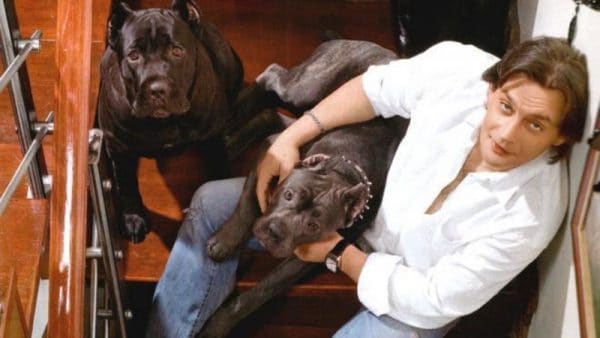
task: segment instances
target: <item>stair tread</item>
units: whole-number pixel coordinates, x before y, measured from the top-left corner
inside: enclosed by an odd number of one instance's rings
[[[19,144],[13,143],[0,143],[0,194],[4,192],[9,182],[23,157]],[[27,191],[27,178],[26,174],[19,184],[12,198],[22,198],[26,197]]]
[[[0,290],[7,290],[10,279],[10,272],[13,267],[16,271],[18,293],[22,303],[26,319],[27,326],[31,327],[34,312],[39,280],[40,259],[47,222],[47,200],[12,199],[4,214],[0,218]]]

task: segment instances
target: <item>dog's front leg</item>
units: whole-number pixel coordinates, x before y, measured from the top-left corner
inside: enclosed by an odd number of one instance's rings
[[[268,301],[297,282],[302,277],[318,265],[304,262],[292,256],[281,263],[253,288],[243,293],[228,300],[210,317],[197,337],[206,338],[226,337],[232,329],[243,319],[255,311]]]
[[[150,228],[146,209],[143,204],[139,191],[137,173],[139,158],[133,154],[123,153],[112,153],[111,156],[114,173],[114,178],[116,176],[118,197],[119,203],[118,207],[121,212],[121,230],[124,236],[135,243],[143,241]]]
[[[217,231],[207,242],[207,250],[209,257],[216,261],[222,261],[230,257],[242,247],[250,237],[252,232],[252,227],[255,221],[260,214],[260,209],[255,191],[257,178],[255,171],[252,171],[246,180],[237,206],[233,214]]]

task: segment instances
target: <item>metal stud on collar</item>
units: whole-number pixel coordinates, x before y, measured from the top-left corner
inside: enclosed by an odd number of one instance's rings
[[[355,222],[356,218],[363,219],[365,210],[370,210],[369,203],[373,196],[370,190],[372,183],[368,178],[365,172],[359,165],[343,156],[342,155],[341,159],[345,162],[358,173],[361,179],[362,183],[366,185],[367,189],[367,199],[362,209],[344,228],[348,228],[352,226]]]

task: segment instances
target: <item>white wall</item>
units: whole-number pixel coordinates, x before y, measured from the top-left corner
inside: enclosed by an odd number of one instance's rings
[[[575,288],[570,227],[567,223],[540,259],[540,300],[529,333],[529,338],[580,338]],[[570,20],[574,13],[574,4],[572,0],[518,0],[518,6],[521,29],[521,40],[541,35],[566,37]],[[592,126],[599,106],[600,92],[600,14],[582,5],[580,9],[577,34],[574,45],[586,54],[590,76],[590,107],[586,129],[586,139],[591,134]],[[575,147],[572,155],[570,168],[571,174],[571,206],[573,206],[588,148],[586,144],[580,144]]]

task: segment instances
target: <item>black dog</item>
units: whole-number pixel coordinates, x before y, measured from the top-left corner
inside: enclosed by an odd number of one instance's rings
[[[115,7],[108,28],[108,46],[101,62],[101,80],[97,116],[98,125],[105,132],[109,157],[113,165],[113,175],[116,179],[124,234],[134,242],[142,241],[149,230],[148,218],[138,190],[137,175],[138,160],[140,156],[154,157],[165,152],[172,152],[192,143],[200,142],[211,151],[209,165],[213,165],[213,176],[222,175],[227,158],[221,137],[226,123],[231,117],[231,106],[242,84],[243,70],[238,56],[213,25],[201,18],[197,5],[193,1],[175,0],[171,9],[158,9],[132,10],[122,3]]]
[[[301,149],[301,155],[304,159],[277,188],[272,197],[267,212],[261,216],[255,192],[256,175],[253,171],[247,179],[237,207],[233,214],[209,240],[207,247],[209,256],[216,260],[226,259],[241,248],[254,230],[254,234],[273,255],[281,257],[289,257],[297,245],[317,240],[335,230],[347,228],[342,232],[345,237],[355,240],[371,222],[380,204],[387,172],[397,146],[407,127],[407,121],[399,118],[391,121],[379,119],[330,131]],[[392,52],[372,43],[346,40],[333,40],[322,45],[302,64],[288,71],[276,65],[270,67],[257,78],[255,93],[275,92],[285,104],[302,109],[313,105],[345,81],[363,72],[369,65],[385,63],[396,58]],[[288,258],[254,288],[228,301],[210,318],[201,333],[201,337],[224,337],[242,319],[272,297],[292,284],[315,266],[293,258]],[[364,211],[363,218],[355,219],[368,203],[370,209]]]

